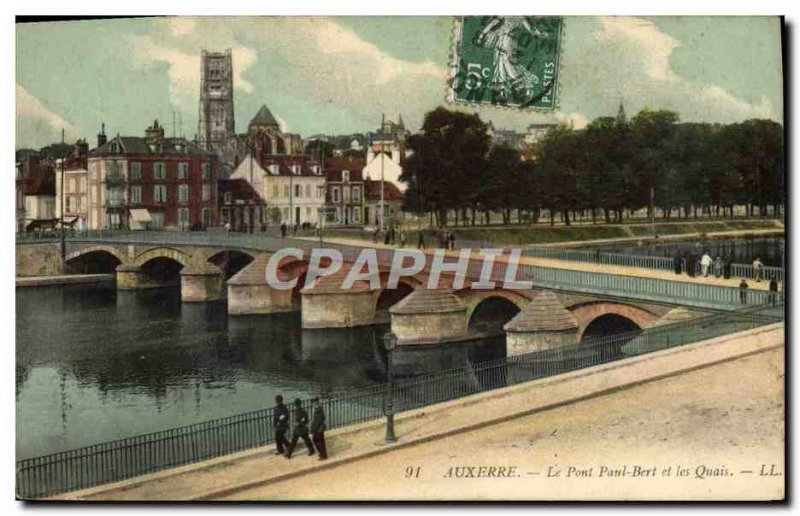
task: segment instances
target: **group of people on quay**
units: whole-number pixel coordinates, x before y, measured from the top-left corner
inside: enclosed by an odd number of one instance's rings
[[[325,413],[319,398],[313,398],[313,414],[309,425],[309,417],[307,412],[304,408],[300,399],[294,399],[294,413],[290,414],[289,408],[283,402],[283,398],[280,394],[275,397],[276,404],[273,416],[273,426],[278,455],[283,455],[290,460],[299,440],[302,439],[307,448],[309,456],[313,456],[317,451],[320,461],[328,458],[324,434],[326,429],[325,420]],[[294,426],[291,433],[291,441],[286,437],[290,427],[290,420],[293,420]]]

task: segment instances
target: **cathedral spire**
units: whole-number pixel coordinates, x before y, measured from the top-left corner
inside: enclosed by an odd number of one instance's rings
[[[627,120],[622,99],[621,97],[620,100],[618,112],[616,119],[616,120],[618,124],[622,124],[626,123]]]

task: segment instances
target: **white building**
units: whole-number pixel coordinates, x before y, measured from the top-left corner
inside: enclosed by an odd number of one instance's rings
[[[267,209],[279,208],[282,222],[290,226],[306,223],[317,225],[324,214],[325,202],[325,177],[316,161],[309,157],[298,155],[264,155],[260,160],[251,156],[246,157],[236,168],[229,179],[245,179],[266,203]]]

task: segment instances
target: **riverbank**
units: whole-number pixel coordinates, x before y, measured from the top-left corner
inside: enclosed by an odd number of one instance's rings
[[[72,284],[88,284],[115,281],[115,274],[73,274],[69,275],[31,276],[16,276],[16,287],[20,288],[37,287]]]
[[[574,411],[575,404],[624,389],[772,349],[783,349],[784,325],[780,323],[760,328],[585,369],[508,388],[488,392],[399,414],[395,424],[399,441],[390,445],[383,442],[384,420],[374,421],[327,432],[330,459],[322,463],[299,452],[291,462],[275,454],[273,445],[107,485],[52,497],[56,500],[135,501],[261,499],[325,499],[314,495],[313,482],[307,482],[308,476],[327,470],[331,474],[340,474],[340,467],[381,456],[393,463],[392,469],[372,469],[370,486],[378,491],[382,483],[401,475],[407,466],[416,465],[391,461],[393,454],[403,449],[412,450],[429,443],[441,450],[449,450],[452,439],[461,439],[465,434],[536,414],[547,419],[551,410],[566,406],[567,411]],[[644,458],[649,454],[648,434],[632,419],[619,428],[639,446],[634,450]],[[356,499],[359,486],[353,484],[332,499]],[[306,495],[297,494],[286,481],[301,479],[308,490]],[[408,483],[405,498],[421,499],[421,493]],[[264,497],[261,489],[277,489],[282,495]],[[462,490],[459,497],[475,499],[473,490]],[[518,496],[534,498],[528,490],[520,490]],[[378,499],[374,490],[372,495],[361,499]],[[467,464],[473,465],[469,457],[463,457]],[[708,434],[695,429],[694,435]],[[649,407],[647,398],[639,400]]]
[[[606,245],[618,243],[647,242],[669,238],[694,239],[692,238],[721,237],[773,236],[783,234],[784,228],[782,221],[777,219],[766,219],[736,220],[661,222],[654,225],[643,223],[611,225],[604,224],[592,225],[550,226],[545,223],[524,226],[450,227],[444,229],[453,232],[457,241],[479,242],[501,246],[549,245],[568,247],[575,247],[591,245]],[[367,241],[372,242],[372,233],[361,230],[349,230],[334,228],[325,228],[325,236]],[[416,247],[417,230],[409,230],[406,240],[407,245]],[[435,229],[426,236],[426,245],[436,246]]]

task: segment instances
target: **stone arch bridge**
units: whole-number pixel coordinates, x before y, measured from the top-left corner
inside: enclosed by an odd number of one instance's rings
[[[547,289],[541,285],[529,290],[452,288],[452,276],[443,275],[438,290],[426,290],[427,275],[422,273],[403,279],[396,289],[387,289],[388,272],[382,268],[379,280],[380,288],[371,288],[361,284],[347,290],[340,288],[348,264],[340,274],[319,279],[307,288],[304,284],[309,262],[305,260],[287,260],[282,262],[279,273],[286,279],[298,279],[298,285],[290,290],[275,290],[266,283],[264,272],[272,251],[247,246],[143,242],[112,242],[71,240],[67,242],[64,273],[115,273],[118,289],[141,289],[180,285],[182,301],[197,302],[227,298],[229,314],[260,314],[301,310],[304,328],[354,327],[390,321],[403,344],[426,344],[473,338],[477,335],[499,333],[529,306],[537,304],[536,297]],[[564,308],[574,322],[574,338],[579,339],[606,331],[644,328],[657,322],[675,305],[647,300],[620,299],[610,295],[563,291],[556,293],[557,310]],[[58,243],[29,245],[43,252],[24,251],[28,260],[45,259],[57,249]],[[18,245],[18,268],[20,264],[20,245]]]

